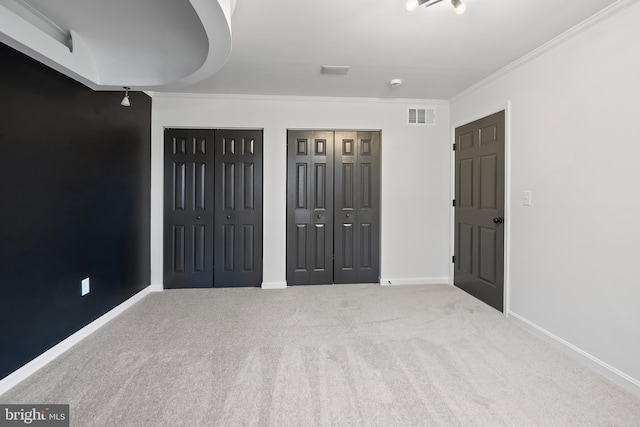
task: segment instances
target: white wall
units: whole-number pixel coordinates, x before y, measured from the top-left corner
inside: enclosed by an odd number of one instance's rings
[[[382,131],[381,238],[381,275],[383,283],[391,280],[392,284],[429,283],[447,283],[449,279],[449,186],[450,124],[448,103],[440,101],[422,101],[272,97],[230,96],[205,96],[154,94],[152,117],[152,148],[151,279],[156,288],[162,285],[163,163],[163,129],[167,127],[211,128],[264,128],[264,232],[263,287],[284,287],[286,266],[286,129],[361,129]],[[407,106],[436,107],[437,126],[406,125]]]
[[[636,45],[640,38],[640,4],[636,3],[602,20],[531,61],[452,100],[451,113],[454,126],[470,121],[509,102],[511,192],[510,215],[506,220],[510,226],[510,312],[558,337],[619,374],[635,387],[640,387],[640,277],[637,270],[640,261],[640,169],[636,163],[640,156],[640,141],[636,127],[640,117],[640,58]],[[533,206],[522,206],[522,192],[531,189]]]

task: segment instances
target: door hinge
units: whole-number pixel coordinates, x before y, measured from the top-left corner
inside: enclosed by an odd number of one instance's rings
[[[456,205],[456,201],[457,200],[453,199],[452,204],[453,207],[457,206]]]
[[[455,263],[455,256],[452,256],[452,263]]]
[[[454,142],[453,147],[453,151],[457,150],[456,149],[456,145]]]

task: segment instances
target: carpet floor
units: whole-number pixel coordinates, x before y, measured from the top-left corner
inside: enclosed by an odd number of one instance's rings
[[[640,399],[504,318],[502,314],[451,286],[418,286],[338,285],[297,287],[280,290],[238,289],[174,290],[151,294],[39,371],[0,397],[0,403],[70,403],[71,426],[305,426],[309,425],[372,426],[458,426],[481,425],[534,426],[640,426]]]

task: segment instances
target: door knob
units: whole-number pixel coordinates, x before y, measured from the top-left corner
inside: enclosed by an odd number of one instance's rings
[[[348,214],[347,212],[346,217],[349,218],[350,216],[349,212]]]
[[[227,215],[226,218],[227,219],[231,219],[231,215]]]
[[[202,219],[201,218],[201,216],[199,215],[195,218],[198,220]]]
[[[317,218],[321,218],[322,216],[323,215],[319,214],[318,213]]]
[[[499,217],[497,217],[493,219],[493,222],[496,224],[502,224],[503,222],[503,218]]]

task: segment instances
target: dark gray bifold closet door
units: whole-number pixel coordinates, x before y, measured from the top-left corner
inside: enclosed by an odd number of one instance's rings
[[[380,149],[379,132],[336,132],[335,141],[335,181],[334,190],[335,200],[334,283],[371,283],[379,281],[379,203]]]
[[[215,263],[214,287],[260,286],[262,282],[262,245],[263,223],[262,172],[262,130],[215,130]]]
[[[454,285],[499,310],[503,311],[504,251],[504,204],[505,162],[504,158],[505,146],[505,113],[503,111],[457,128],[455,132],[455,244]]]
[[[325,284],[333,282],[333,149],[334,132],[322,131],[288,131],[288,167],[287,190],[288,194],[287,219],[287,284]]]
[[[213,286],[213,176],[213,131],[206,130],[165,129],[164,205],[164,288],[209,287]]]
[[[291,285],[343,283],[369,283],[379,281],[380,225],[379,213],[380,175],[380,133],[375,132],[288,131],[287,230],[287,283]]]

